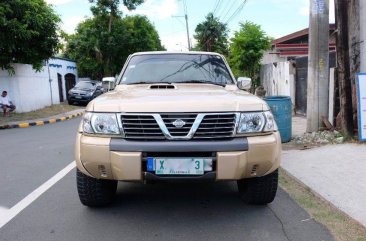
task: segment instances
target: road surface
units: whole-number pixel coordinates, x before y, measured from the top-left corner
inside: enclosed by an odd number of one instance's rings
[[[0,241],[85,240],[91,241],[110,240],[220,240],[303,241],[334,240],[326,228],[317,223],[280,188],[274,202],[266,206],[252,206],[244,204],[239,198],[235,182],[199,184],[161,184],[119,183],[116,202],[110,207],[95,209],[85,207],[79,201],[76,189],[74,163],[72,165],[75,134],[80,118],[44,126],[23,129],[0,130],[0,175]]]

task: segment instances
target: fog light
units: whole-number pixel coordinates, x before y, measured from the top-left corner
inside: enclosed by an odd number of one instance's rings
[[[98,165],[98,169],[101,177],[105,178],[109,175],[107,175],[107,171],[104,165]]]

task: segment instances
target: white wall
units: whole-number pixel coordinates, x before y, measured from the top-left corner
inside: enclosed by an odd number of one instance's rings
[[[58,81],[57,73],[61,74],[62,80],[62,87],[63,91],[64,101],[67,101],[67,97],[65,81],[65,75],[69,73],[74,74],[76,77],[76,84],[78,81],[78,76],[76,67],[76,63],[62,59],[56,58],[54,58],[49,60],[49,64],[50,76],[52,85],[53,103],[54,104],[58,104],[60,103]]]
[[[274,54],[275,50],[269,50],[265,52],[261,61],[261,64],[264,65],[277,62],[283,62],[287,61],[287,58],[285,57],[280,57],[279,54]]]
[[[261,83],[266,91],[266,96],[277,96],[281,95],[286,96],[291,96],[292,102],[294,105],[295,97],[295,75],[292,69],[292,63],[287,61],[285,62],[281,62],[270,64],[262,65],[261,70],[260,79],[261,77]]]
[[[39,109],[51,104],[50,97],[50,93],[47,72],[36,72],[33,70],[31,65],[19,64],[13,64],[14,69],[16,74],[12,76],[9,76],[8,72],[5,70],[0,71],[0,89],[1,93],[4,90],[8,91],[9,95],[13,102],[17,107],[17,112],[25,112],[34,110]]]
[[[59,59],[49,59],[49,65],[50,74],[49,76],[47,64],[44,66],[42,71],[38,72],[32,69],[32,65],[22,64],[13,64],[15,71],[15,75],[10,76],[7,70],[0,70],[0,93],[4,90],[8,91],[9,96],[17,107],[17,112],[27,112],[43,108],[52,104],[59,104],[59,94],[57,77],[57,73],[62,74],[62,80],[64,99],[66,101],[65,81],[64,76],[68,73],[73,73],[76,77],[76,83],[78,80],[77,75],[76,64],[75,62]],[[51,103],[51,91],[53,100]],[[58,68],[51,65],[58,65]],[[51,79],[51,89],[49,79]]]

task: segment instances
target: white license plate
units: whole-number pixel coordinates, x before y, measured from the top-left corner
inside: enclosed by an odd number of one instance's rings
[[[160,175],[200,175],[204,174],[204,166],[205,162],[204,159],[196,158],[154,158],[155,170],[155,174]]]
[[[81,99],[83,97],[79,96],[75,96],[76,99]]]

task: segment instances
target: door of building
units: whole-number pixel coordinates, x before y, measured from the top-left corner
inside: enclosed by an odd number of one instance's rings
[[[307,68],[308,63],[308,59],[307,57],[304,57],[296,59],[296,82],[295,86],[296,90],[295,101],[295,110],[297,114],[301,114],[306,115],[307,107],[307,78],[308,66]]]
[[[58,73],[57,72],[58,86],[59,94],[59,98],[60,102],[64,102],[63,90],[62,83],[62,75]]]
[[[65,75],[65,86],[66,92],[67,94],[69,90],[74,87],[76,83],[75,79],[75,75],[73,74],[69,74],[71,73]]]

